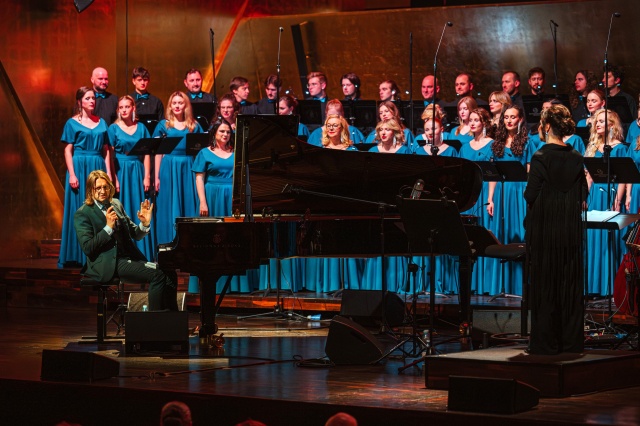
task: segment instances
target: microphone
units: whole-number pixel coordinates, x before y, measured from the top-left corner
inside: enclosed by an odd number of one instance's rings
[[[284,28],[283,27],[279,27],[279,31],[282,32],[283,32]]]
[[[550,20],[550,21],[556,28],[560,26],[553,20]]]
[[[453,23],[449,21],[449,23],[448,21],[446,25],[449,27],[452,27],[453,25]]]
[[[213,36],[214,36],[214,32],[212,28],[210,28],[210,35]]]
[[[621,14],[617,12],[615,12],[614,11],[613,16],[617,18],[621,17]]]
[[[410,198],[415,200],[420,199],[424,185],[424,181],[421,179],[417,179],[414,185],[410,195]]]

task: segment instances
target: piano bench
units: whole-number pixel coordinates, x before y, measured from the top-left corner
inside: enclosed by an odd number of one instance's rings
[[[83,337],[81,343],[96,343],[101,344],[108,343],[108,340],[116,340],[115,343],[119,343],[124,336],[117,336],[113,337],[107,336],[107,324],[112,321],[115,323],[118,329],[117,334],[124,328],[124,313],[126,310],[126,305],[124,302],[124,282],[117,277],[105,282],[101,282],[87,277],[82,277],[79,285],[83,288],[89,288],[98,292],[96,331],[96,337]],[[107,320],[108,293],[110,290],[115,291],[118,301],[118,307]],[[115,319],[118,314],[119,320]]]
[[[484,253],[485,257],[500,259],[504,262],[509,261],[524,261],[526,256],[526,247],[525,243],[512,243],[508,244],[496,244],[487,246]]]

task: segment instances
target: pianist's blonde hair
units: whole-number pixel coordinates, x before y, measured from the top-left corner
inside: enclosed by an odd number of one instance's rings
[[[89,175],[86,182],[86,192],[85,204],[90,206],[94,204],[94,191],[97,179],[104,179],[109,187],[109,196],[108,200],[111,201],[115,193],[115,187],[108,175],[104,171],[100,170],[93,170]]]

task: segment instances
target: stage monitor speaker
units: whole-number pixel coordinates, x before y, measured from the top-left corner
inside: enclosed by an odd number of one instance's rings
[[[528,410],[538,405],[540,394],[539,390],[525,383],[512,379],[488,378],[457,376],[449,376],[448,410],[504,414],[512,414]]]
[[[130,292],[127,307],[127,312],[142,312],[144,304],[148,306],[148,292]],[[184,311],[185,307],[186,293],[184,292],[177,292],[177,303],[179,311]]]
[[[41,380],[60,381],[91,381],[110,378],[119,375],[119,361],[90,352],[86,352],[59,350],[52,350],[44,349],[42,354],[41,375]]]
[[[78,12],[79,13],[83,11],[89,6],[93,3],[93,0],[74,0],[74,4]]]
[[[346,364],[361,365],[373,363],[381,358],[385,353],[385,347],[370,332],[360,325],[350,319],[337,315],[331,321],[325,347],[325,353],[334,364]]]
[[[471,335],[474,347],[478,347],[479,343],[483,343],[485,332],[487,336],[486,342],[491,346],[500,342],[490,339],[492,335],[504,333],[515,334],[520,334],[521,330],[521,314],[520,310],[473,310],[472,319],[472,331]],[[530,329],[530,313],[527,321],[529,331]]]
[[[342,299],[340,315],[350,318],[361,325],[374,327],[382,324],[382,314],[381,310],[382,300],[382,292],[375,290],[351,290],[345,289],[342,294]],[[405,305],[401,298],[395,293],[389,292],[385,295],[385,307],[386,325],[393,326],[402,325],[405,315]]]
[[[188,311],[150,311],[148,312],[125,312],[126,331],[125,336],[125,352],[127,356],[134,355],[156,355],[164,353],[170,353],[189,354],[189,334]]]

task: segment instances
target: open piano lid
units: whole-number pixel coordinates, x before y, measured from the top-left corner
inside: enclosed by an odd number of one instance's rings
[[[275,214],[304,213],[309,209],[312,214],[369,214],[378,212],[375,205],[333,199],[305,194],[281,193],[286,184],[306,190],[394,205],[396,194],[407,195],[417,179],[423,179],[425,183],[423,198],[440,199],[444,194],[450,200],[454,200],[462,212],[474,206],[482,187],[482,176],[480,168],[473,162],[459,158],[410,155],[402,154],[394,155],[366,152],[325,149],[311,145],[296,138],[298,122],[298,116],[254,115],[238,115],[236,128],[233,209],[234,214],[245,214],[247,181],[250,185],[253,212],[259,214],[265,208],[271,208]]]

